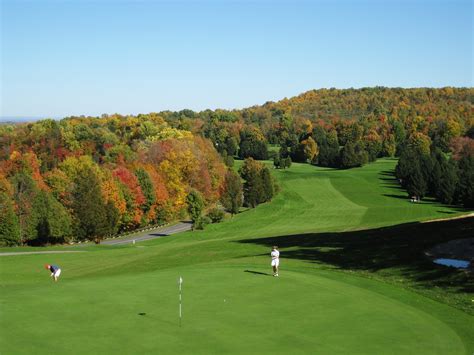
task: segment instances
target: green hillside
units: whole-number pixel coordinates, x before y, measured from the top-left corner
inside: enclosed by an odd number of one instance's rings
[[[4,354],[115,353],[204,354],[231,353],[262,354],[268,353],[377,354],[424,353],[429,354],[471,354],[474,350],[473,277],[465,272],[433,265],[423,254],[424,250],[441,241],[471,236],[474,230],[474,218],[432,223],[411,223],[419,221],[456,216],[467,211],[430,202],[410,203],[404,191],[399,189],[392,174],[396,161],[388,158],[358,169],[336,170],[296,164],[287,170],[273,170],[282,190],[272,202],[244,212],[223,223],[209,226],[204,231],[192,232],[127,246],[63,247],[82,253],[39,255],[0,256],[1,318],[0,348]],[[279,244],[281,252],[281,278],[270,277],[269,252],[272,244]],[[178,327],[178,295],[177,278],[184,278],[184,313],[182,327]],[[43,267],[46,262],[62,266],[63,274],[57,284],[52,283]]]

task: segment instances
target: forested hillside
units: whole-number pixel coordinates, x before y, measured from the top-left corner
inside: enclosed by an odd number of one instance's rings
[[[117,114],[98,117],[68,117],[59,121],[46,120],[30,123],[0,125],[0,236],[3,244],[46,243],[100,238],[144,226],[163,223],[193,213],[196,206],[211,207],[220,201],[229,212],[236,213],[242,203],[250,207],[270,200],[277,189],[266,167],[252,160],[247,160],[240,172],[244,185],[225,166],[231,167],[235,158],[274,159],[275,168],[287,168],[294,161],[339,168],[359,167],[379,157],[401,156],[397,174],[409,194],[418,199],[429,193],[445,203],[462,203],[468,207],[473,205],[474,185],[474,88],[410,89],[368,88],[343,90],[331,89],[313,90],[292,98],[240,110],[220,110],[165,112],[125,116]],[[269,143],[278,149],[269,152]]]
[[[221,186],[225,175],[225,166],[209,141],[190,132],[171,128],[161,117],[150,115],[145,117],[70,118],[59,121],[47,120],[15,126],[3,126],[0,173],[0,183],[3,217],[2,229],[10,229],[1,233],[10,236],[10,243],[33,241],[40,243],[59,241],[72,236],[80,240],[105,236],[151,224],[159,224],[180,216],[186,207],[186,196],[192,190],[198,191],[209,205],[219,200]],[[4,223],[7,218],[11,223]]]

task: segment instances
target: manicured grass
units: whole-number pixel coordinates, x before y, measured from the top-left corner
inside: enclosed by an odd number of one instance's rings
[[[423,255],[424,249],[437,242],[471,235],[473,228],[473,219],[439,223],[413,224],[383,228],[378,227],[456,215],[466,211],[431,203],[411,204],[389,174],[397,163],[392,160],[382,160],[363,168],[343,171],[294,164],[289,170],[273,170],[283,189],[273,202],[245,212],[222,224],[209,226],[206,230],[125,246],[91,246],[80,248],[85,253],[0,257],[1,315],[0,349],[5,353],[191,353],[195,354],[224,353],[287,353],[337,353],[390,354],[411,353],[470,354],[474,349],[474,317],[469,313],[468,300],[473,297],[471,277],[462,272],[431,264]],[[281,278],[270,277],[269,247],[273,242],[281,245],[282,269]],[[178,327],[178,305],[177,280],[180,275],[184,277],[184,315],[182,328]],[[59,264],[64,271],[60,282],[55,284],[48,280],[49,275],[42,267],[46,262]]]

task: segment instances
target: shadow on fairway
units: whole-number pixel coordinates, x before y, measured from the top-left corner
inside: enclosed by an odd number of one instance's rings
[[[373,273],[379,273],[385,277],[391,277],[395,279],[401,276],[418,285],[427,288],[436,287],[449,288],[451,292],[474,292],[474,273],[441,266],[434,264],[424,253],[434,245],[456,239],[472,237],[474,233],[474,217],[462,219],[438,222],[424,223],[411,223],[394,226],[368,230],[334,233],[316,233],[291,235],[236,241],[240,243],[245,243],[263,245],[267,247],[279,245],[283,259],[297,259],[347,270],[362,271]],[[284,248],[293,248],[285,252]]]
[[[402,200],[406,200],[406,202],[410,202],[410,197],[408,193],[401,185],[395,175],[395,170],[386,170],[379,173],[379,179],[382,187],[391,189],[395,190],[393,194],[383,194],[383,196]],[[455,206],[443,204],[433,198],[426,197],[421,201],[417,202],[418,205],[423,204],[435,204],[441,207],[461,212],[468,212],[469,210],[461,206]],[[438,211],[446,214],[455,213],[450,211],[442,212],[444,211]],[[400,192],[400,194],[396,194],[396,191]]]
[[[403,195],[387,194],[383,194],[383,196],[394,198],[405,200],[405,201],[410,202],[410,198],[409,200],[408,196]]]
[[[272,276],[271,274],[262,272],[254,271],[250,270],[246,270],[243,272],[245,272],[258,275],[268,276]]]

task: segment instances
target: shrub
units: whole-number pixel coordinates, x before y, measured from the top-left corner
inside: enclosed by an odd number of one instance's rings
[[[206,225],[210,224],[211,222],[210,218],[207,216],[203,216],[196,220],[194,224],[194,229],[201,230],[203,230],[204,229]]]
[[[212,209],[211,209],[208,214],[207,216],[209,217],[212,223],[220,223],[224,218],[224,211],[216,207]]]

